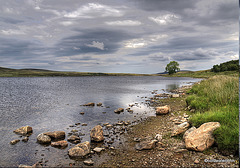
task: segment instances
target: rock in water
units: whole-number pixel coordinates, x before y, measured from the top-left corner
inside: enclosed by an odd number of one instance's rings
[[[12,145],[14,145],[20,141],[21,140],[17,139],[12,141],[9,143]]]
[[[103,131],[102,126],[98,125],[96,126],[91,130],[90,135],[92,141],[94,141],[99,142],[104,140]]]
[[[68,150],[68,153],[70,157],[82,157],[90,153],[90,144],[87,140],[86,142],[84,142],[74,146],[74,147]]]
[[[181,124],[174,127],[172,132],[171,136],[175,136],[185,132],[188,128],[190,125],[188,122],[185,122]]]
[[[31,133],[32,133],[33,129],[32,131],[32,127],[28,126],[23,126],[25,127],[21,127],[13,131],[18,134],[25,135]]]
[[[84,106],[95,106],[95,103],[91,102],[89,103],[82,105]]]
[[[55,131],[53,132],[48,132],[44,133],[44,134],[49,136],[50,138],[55,139],[64,139],[65,137],[65,132],[63,131]]]
[[[64,148],[68,146],[68,145],[67,141],[63,140],[62,141],[52,142],[51,141],[51,146],[55,147]]]
[[[185,136],[185,144],[187,149],[189,149],[197,151],[203,151],[213,145],[214,141],[215,141],[213,136],[212,134],[214,130],[220,127],[220,123],[218,122],[210,122],[202,124],[199,128],[198,128],[189,133]]]
[[[164,106],[156,107],[156,114],[159,115],[166,114],[170,112],[170,106],[166,105]]]
[[[146,150],[151,149],[155,147],[155,142],[156,144],[157,140],[153,140],[149,141],[150,140],[146,141],[143,141],[135,145],[135,148],[138,150]]]
[[[88,159],[83,162],[83,163],[87,165],[93,165],[95,163],[90,159]]]
[[[124,112],[124,109],[123,108],[119,108],[113,111],[116,113]]]
[[[71,141],[80,140],[80,137],[76,136],[77,135],[73,135],[71,136],[66,140]]]
[[[102,106],[102,103],[98,103],[97,106]]]
[[[49,136],[42,133],[38,135],[37,138],[37,142],[42,144],[46,144],[51,143],[51,138]]]

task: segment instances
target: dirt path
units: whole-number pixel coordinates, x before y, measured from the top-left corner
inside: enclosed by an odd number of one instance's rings
[[[183,116],[192,115],[186,108],[185,95],[181,96],[183,97],[178,98],[152,99],[152,106],[170,105],[171,109],[171,113],[170,114],[153,117],[150,117],[140,123],[136,125],[131,126],[127,134],[124,135],[126,140],[122,145],[115,149],[107,151],[110,159],[101,164],[100,167],[238,167],[238,158],[233,156],[223,156],[218,152],[217,147],[213,147],[203,152],[190,151],[186,149],[184,144],[182,140],[182,136],[170,137],[172,128],[180,121],[178,120],[184,120]],[[162,134],[162,140],[156,144],[156,147],[150,150],[145,150],[139,151],[135,149],[135,145],[140,142],[136,142],[137,139],[141,139],[141,140],[154,138],[158,134]]]

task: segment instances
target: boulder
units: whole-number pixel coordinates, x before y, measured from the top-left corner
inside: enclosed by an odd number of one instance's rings
[[[51,143],[51,138],[49,136],[42,133],[38,135],[37,138],[37,142],[42,144],[46,144]]]
[[[95,106],[95,103],[91,102],[89,103],[82,105],[84,106]]]
[[[71,141],[80,140],[80,137],[76,136],[77,135],[73,135],[71,136],[66,140]]]
[[[24,126],[19,128],[13,131],[18,134],[25,135],[31,133],[32,133],[32,127],[28,126]]]
[[[65,132],[63,131],[55,131],[53,132],[48,132],[44,133],[44,134],[49,136],[50,138],[55,139],[64,139],[65,137]]]
[[[113,111],[116,113],[124,112],[124,109],[123,108],[119,108]]]
[[[51,141],[51,146],[55,147],[64,148],[68,146],[68,145],[67,141],[63,140],[62,141],[52,142]]]
[[[89,166],[94,164],[94,162],[90,159],[86,159],[88,160],[83,161],[84,164],[89,165]]]
[[[68,153],[70,157],[82,157],[90,153],[90,143],[87,141],[76,145],[72,148],[68,150]]]
[[[19,139],[15,139],[17,140],[13,140],[9,143],[12,145],[14,145],[20,141]]]
[[[156,107],[156,114],[159,115],[166,114],[170,112],[170,106],[166,105],[164,106]]]
[[[187,133],[184,138],[185,140],[185,144],[187,149],[189,149],[197,151],[203,151],[213,145],[213,144],[215,140],[212,134],[214,130],[220,127],[220,123],[218,122],[209,122],[203,124],[198,128],[192,131]]]
[[[188,122],[185,122],[181,124],[174,127],[172,132],[171,136],[175,136],[185,132],[186,130],[187,132],[187,130],[190,125]]]
[[[91,130],[90,135],[92,141],[94,141],[99,142],[104,140],[103,131],[102,126],[98,125],[96,126]]]
[[[146,150],[153,149],[155,146],[155,142],[156,144],[157,140],[146,140],[148,141],[143,141],[135,145],[135,148],[138,150]]]

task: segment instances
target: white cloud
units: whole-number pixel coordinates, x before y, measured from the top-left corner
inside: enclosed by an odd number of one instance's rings
[[[8,30],[1,30],[1,33],[5,35],[24,35],[25,33],[24,32],[19,30],[10,29]]]
[[[73,25],[73,22],[71,21],[63,21],[59,23],[64,26],[68,26]]]
[[[167,25],[167,24],[179,22],[179,21],[181,18],[181,17],[172,13],[168,13],[170,14],[166,14],[156,17],[148,17],[149,19],[160,25]]]
[[[152,34],[154,35],[143,36],[145,37],[141,38],[129,40],[124,43],[126,49],[127,48],[141,48],[151,44],[153,44],[157,42],[158,43],[162,41],[162,39],[164,39],[168,37],[168,35],[164,34]]]
[[[137,26],[143,24],[139,21],[127,20],[123,20],[121,21],[116,21],[104,22],[108,25],[115,26]]]
[[[92,44],[85,44],[86,46],[91,47],[97,48],[101,50],[104,50],[104,44],[105,43],[101,42],[96,41],[98,42],[94,41],[93,40]]]
[[[103,17],[111,16],[112,17],[118,17],[123,15],[123,12],[115,8],[110,6],[104,5],[97,3],[89,3],[86,5],[82,6],[76,10],[75,11],[64,14],[64,17],[71,18],[88,18]]]

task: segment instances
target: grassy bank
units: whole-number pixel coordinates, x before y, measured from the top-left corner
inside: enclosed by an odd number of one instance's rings
[[[0,66],[0,77],[55,77],[59,76],[62,77],[66,77],[85,76],[152,76],[148,74],[140,74],[122,73],[101,73],[83,72],[69,72],[55,71],[36,69],[19,69],[1,68]]]
[[[216,139],[217,144],[219,149],[223,151],[238,151],[239,137],[239,80],[238,76],[233,76],[219,75],[217,76],[213,76],[206,80],[201,81],[201,83],[193,86],[189,92],[191,95],[187,97],[186,102],[191,108],[196,110],[192,116],[190,121],[193,125],[197,127],[206,122],[212,122],[210,121],[220,122],[221,127],[214,132]]]
[[[190,71],[178,72],[174,74],[171,75],[167,74],[162,75],[162,76],[171,77],[185,77],[200,78],[207,78],[217,75],[224,75],[233,76],[237,77],[239,73],[237,72],[239,71],[227,71],[221,72],[215,73],[217,72],[212,72],[209,70],[204,70],[202,71]]]

